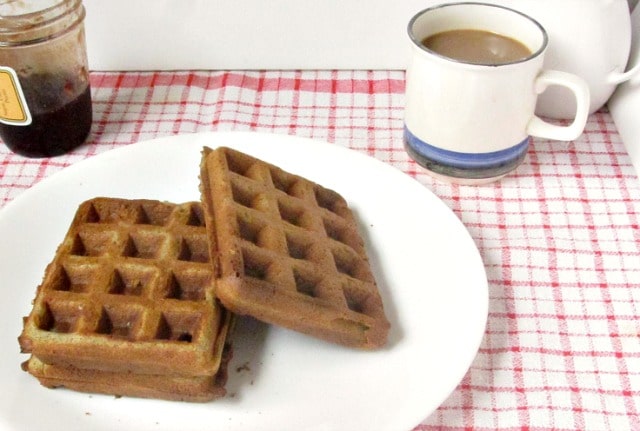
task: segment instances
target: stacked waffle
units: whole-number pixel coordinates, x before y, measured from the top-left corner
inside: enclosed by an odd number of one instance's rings
[[[154,201],[96,198],[81,205],[39,288],[31,314],[25,319],[23,332],[19,339],[22,350],[33,356],[22,366],[48,387],[60,386],[90,392],[191,401],[204,401],[223,396],[228,353],[225,348],[231,315],[216,302],[214,269],[211,262],[201,205],[197,202],[178,205]]]
[[[173,204],[159,201],[98,198],[83,202],[45,275],[19,340],[23,352],[32,354],[22,367],[49,387],[63,387],[88,392],[202,402],[223,396],[230,350],[229,334],[235,313],[250,315],[261,320],[344,345],[364,349],[379,348],[386,343],[389,325],[353,214],[340,194],[243,153],[225,147],[212,150],[205,147],[200,168],[202,203]]]

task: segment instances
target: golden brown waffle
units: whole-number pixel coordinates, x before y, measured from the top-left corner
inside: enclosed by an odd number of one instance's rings
[[[65,388],[83,392],[107,394],[118,396],[153,398],[177,401],[204,402],[213,400],[222,397],[226,394],[225,386],[228,375],[227,365],[231,357],[231,347],[226,344],[219,370],[215,375],[190,377],[180,376],[121,373],[52,365],[47,364],[33,356],[23,364],[23,369],[37,378],[42,385],[51,388]]]
[[[202,210],[200,203],[174,204],[148,200],[129,200],[97,197],[81,204],[63,241],[45,272],[43,282],[38,288],[32,311],[26,319],[19,340],[22,352],[31,353],[44,363],[103,371],[180,376],[211,376],[217,372],[231,317],[216,301],[214,268],[210,257]]]
[[[385,345],[389,327],[378,290],[355,219],[345,200],[336,192],[243,153],[225,147],[214,150],[204,148],[201,166],[201,191],[210,242],[219,249],[220,270],[217,294],[224,306],[236,313],[249,315],[266,322],[279,325],[337,343],[363,348],[376,348]]]

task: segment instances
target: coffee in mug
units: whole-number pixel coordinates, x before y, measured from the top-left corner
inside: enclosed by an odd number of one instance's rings
[[[532,54],[530,50],[524,44],[513,38],[487,31],[470,29],[462,29],[441,32],[424,38],[421,43],[429,50],[452,59],[474,64],[495,65],[524,60]]]

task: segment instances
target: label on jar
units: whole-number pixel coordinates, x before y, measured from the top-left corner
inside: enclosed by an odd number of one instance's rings
[[[32,118],[21,87],[17,74],[12,68],[8,67],[0,66],[0,123],[19,126],[25,126],[31,124]]]

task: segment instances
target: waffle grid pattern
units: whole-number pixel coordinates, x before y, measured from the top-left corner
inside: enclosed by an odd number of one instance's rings
[[[82,204],[65,239],[48,269],[35,301],[33,312],[27,320],[21,341],[24,350],[32,352],[47,363],[101,369],[109,371],[129,371],[157,374],[211,375],[219,365],[220,341],[215,338],[223,324],[220,309],[214,297],[214,279],[201,206],[197,203],[177,205],[152,201],[130,201],[97,198]]]
[[[218,291],[222,301],[228,308],[308,333],[318,334],[348,344],[358,344],[362,347],[377,347],[385,341],[388,327],[382,304],[354,218],[344,199],[335,192],[251,157],[226,148],[205,152],[204,161],[208,174],[202,177],[210,179],[204,193],[211,193],[219,245],[228,252],[220,255],[221,281]],[[262,305],[265,300],[270,306]]]

